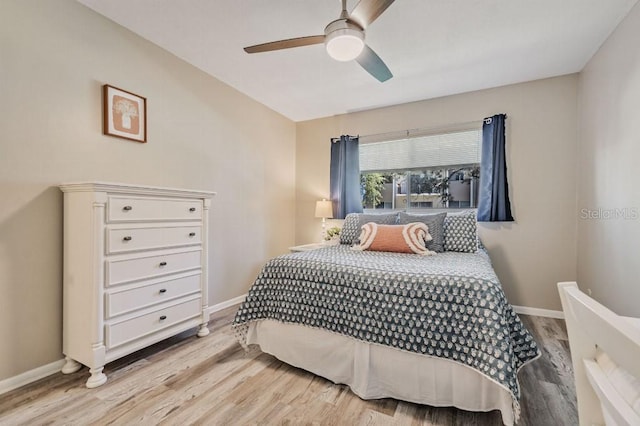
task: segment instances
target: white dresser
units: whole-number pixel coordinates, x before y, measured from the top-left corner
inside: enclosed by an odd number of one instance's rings
[[[89,367],[91,375],[86,384],[89,389],[104,384],[107,378],[103,371],[104,364],[190,328],[199,327],[198,336],[208,335],[207,262],[207,244],[209,208],[213,192],[94,182],[61,184],[64,198],[63,349],[67,361],[61,372],[68,374],[79,370],[83,364]]]

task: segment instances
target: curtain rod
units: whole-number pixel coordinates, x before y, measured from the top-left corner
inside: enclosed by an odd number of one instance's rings
[[[421,135],[425,135],[458,131],[469,130],[475,127],[481,129],[484,119],[472,121],[450,124],[445,126],[441,126],[425,128],[419,128],[395,131],[373,134],[359,136],[361,143],[374,142],[389,140],[400,139]]]

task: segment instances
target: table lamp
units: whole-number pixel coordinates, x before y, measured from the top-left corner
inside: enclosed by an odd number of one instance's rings
[[[326,218],[333,218],[333,214],[332,201],[324,199],[316,202],[315,215],[316,218],[322,218],[322,241],[324,241],[325,236]]]

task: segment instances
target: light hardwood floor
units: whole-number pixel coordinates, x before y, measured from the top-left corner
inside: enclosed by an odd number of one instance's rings
[[[193,332],[184,333],[107,365],[108,383],[91,391],[83,386],[88,376],[87,368],[68,376],[59,373],[9,393],[0,396],[0,425],[156,425],[223,425],[266,424],[289,425],[309,424],[318,425],[502,425],[499,412],[473,413],[451,408],[435,408],[388,399],[369,401],[360,400],[343,385],[337,385],[307,372],[287,365],[269,355],[260,353],[246,354],[234,339],[230,326],[236,306],[214,314],[210,326],[212,333],[204,338],[197,338]],[[519,376],[522,390],[522,417],[518,425],[534,426],[577,425],[577,410],[568,343],[564,321],[538,317],[521,316],[541,347],[544,356],[521,369]]]

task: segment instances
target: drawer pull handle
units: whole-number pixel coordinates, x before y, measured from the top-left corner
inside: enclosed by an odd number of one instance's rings
[[[194,207],[192,207],[188,210],[191,212],[195,212],[196,210],[196,208]]]
[[[160,266],[162,267],[167,265],[167,262],[163,262],[165,261],[161,262],[160,261],[159,266]]]
[[[125,241],[131,241],[132,239],[132,237],[130,236],[126,236],[122,239]]]
[[[132,210],[132,206],[128,205],[126,206],[124,206],[123,209],[124,211],[128,211]]]
[[[166,320],[168,318],[164,315],[160,316],[160,321]]]
[[[168,291],[165,289],[161,289],[160,288],[159,293],[163,294],[161,293],[165,293]]]
[[[189,235],[189,237],[193,237],[197,234],[194,232],[190,232]]]

